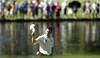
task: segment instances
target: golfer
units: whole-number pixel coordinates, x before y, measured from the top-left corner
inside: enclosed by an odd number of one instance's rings
[[[32,39],[32,42],[35,44],[39,43],[39,52],[38,50],[37,55],[52,55],[52,52],[54,44],[54,40],[52,36],[51,37],[52,32],[52,28],[50,27],[48,27],[43,35],[40,36],[35,39]],[[34,38],[34,33],[33,36]]]

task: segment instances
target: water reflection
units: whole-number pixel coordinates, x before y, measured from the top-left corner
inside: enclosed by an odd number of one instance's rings
[[[36,32],[35,37],[39,37],[38,36],[43,34],[45,30],[48,26],[52,26],[54,30],[53,35],[55,41],[54,54],[60,55],[58,54],[74,53],[85,53],[89,52],[91,53],[93,52],[100,53],[99,51],[100,45],[99,47],[100,43],[100,39],[99,41],[100,37],[99,35],[100,33],[100,24],[99,24],[100,22],[22,22],[24,23],[20,22],[15,22],[9,23],[5,22],[7,23],[0,23],[0,55],[6,54],[9,55],[34,55],[35,53],[38,49],[37,50],[38,45],[34,46],[33,45],[31,39],[30,31],[29,27],[32,23],[36,24]]]

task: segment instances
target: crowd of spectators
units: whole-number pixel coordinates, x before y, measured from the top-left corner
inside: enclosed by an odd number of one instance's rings
[[[69,4],[67,0],[63,0],[63,2],[56,1],[50,0],[45,0],[42,2],[39,0],[31,0],[29,1],[25,0],[19,4],[19,3],[16,2],[16,0],[9,0],[11,1],[4,0],[0,0],[0,18],[4,18],[8,16],[13,17],[18,15],[18,11],[19,12],[19,16],[23,17],[24,19],[25,15],[29,15],[31,17],[36,19],[37,18],[38,18],[40,12],[40,18],[60,18],[62,15],[63,18],[67,18],[67,15],[72,15],[70,16],[75,17],[77,12],[79,11],[74,11],[74,8],[69,8],[68,6]],[[100,3],[99,5],[99,0],[96,0],[96,1],[92,3],[88,0],[84,1],[81,7],[81,8],[83,11],[82,16],[85,17],[90,15],[91,13],[93,17],[97,17],[99,13]]]

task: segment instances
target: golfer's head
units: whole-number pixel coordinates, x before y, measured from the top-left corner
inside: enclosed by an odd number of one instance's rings
[[[46,34],[49,35],[52,33],[52,27],[48,27],[46,30]]]

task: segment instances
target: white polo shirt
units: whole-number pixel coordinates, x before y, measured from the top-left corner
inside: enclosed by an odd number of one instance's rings
[[[94,3],[93,2],[92,7],[95,11],[97,7],[97,5],[98,4]]]
[[[66,8],[67,4],[67,2],[62,2],[61,7],[62,5],[62,10],[64,10]]]
[[[49,55],[52,53],[52,49],[54,42],[53,36],[52,38],[51,35],[48,39],[47,35],[43,34],[45,35],[42,35],[35,39],[38,44],[39,42],[39,52],[44,54]]]

